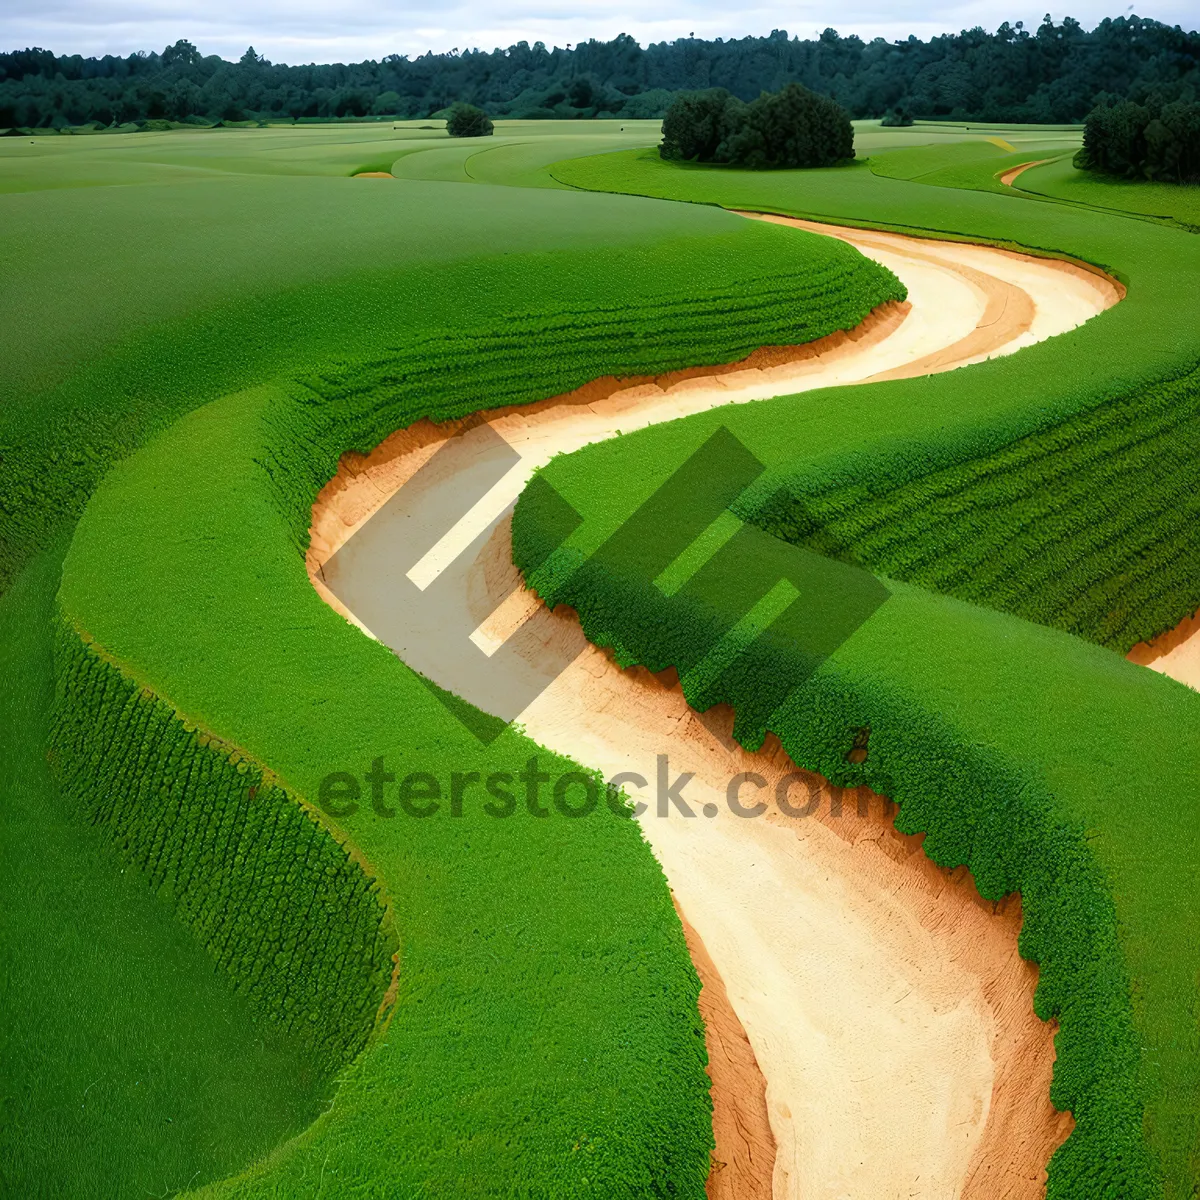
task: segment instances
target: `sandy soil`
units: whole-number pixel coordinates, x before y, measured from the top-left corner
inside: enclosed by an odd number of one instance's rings
[[[687,919],[694,956],[706,985],[718,1144],[709,1194],[757,1195],[772,1147],[771,1190],[775,1197],[1033,1197],[1042,1194],[1044,1164],[1071,1124],[1048,1104],[1054,1032],[1031,1014],[1036,971],[1016,955],[1019,904],[986,905],[963,874],[942,872],[894,829],[884,801],[862,795],[844,797],[802,772],[793,782],[794,804],[816,797],[812,815],[788,818],[774,799],[774,783],[794,769],[776,745],[749,756],[731,740],[729,713],[692,713],[674,683],[619,669],[585,640],[570,613],[549,613],[522,587],[511,561],[508,519],[512,503],[536,467],[563,450],[716,405],[871,379],[951,369],[1068,330],[1120,298],[1117,284],[1080,267],[986,248],[768,218],[841,236],[895,271],[909,287],[910,308],[890,307],[860,329],[812,349],[775,348],[733,367],[653,380],[602,380],[567,397],[436,427],[426,421],[394,435],[368,456],[348,455],[314,507],[309,573],[324,598],[416,668],[489,711],[520,720],[535,740],[606,772],[632,771],[653,783],[663,753],[671,775],[694,772],[684,792],[697,816],[651,807],[640,821]],[[754,819],[737,817],[726,803],[726,781],[743,770],[764,778],[766,809]],[[447,452],[411,486],[403,486],[443,448]]]
[[[1177,627],[1161,634],[1149,642],[1139,643],[1130,650],[1127,656],[1129,660],[1169,676],[1196,690],[1200,690],[1200,611],[1184,619]]]
[[[702,985],[698,1008],[703,1019],[709,1060],[708,1072],[712,1081],[714,1138],[716,1143],[706,1189],[709,1200],[771,1200],[776,1149],[767,1110],[766,1085],[752,1047],[729,1000],[722,978],[701,940],[677,904],[689,951]]]
[[[390,172],[358,172],[352,178],[395,178]]]
[[[1001,184],[1008,187],[1013,187],[1017,177],[1027,170],[1044,164],[1053,161],[1052,159],[1045,159],[1031,161],[1017,166],[1006,171],[998,177]]]

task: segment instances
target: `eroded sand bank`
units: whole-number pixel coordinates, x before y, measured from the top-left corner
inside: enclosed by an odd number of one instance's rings
[[[1200,690],[1200,611],[1187,617],[1178,625],[1148,642],[1137,643],[1126,655],[1129,660],[1169,676],[1196,690]]]
[[[691,712],[678,689],[639,671],[621,671],[585,640],[569,612],[548,613],[522,586],[511,563],[507,516],[530,474],[558,451],[721,404],[876,378],[952,369],[1072,328],[1120,298],[1119,284],[1079,267],[990,249],[769,218],[842,237],[894,270],[909,287],[909,308],[890,308],[854,334],[837,336],[818,348],[777,349],[735,368],[632,383],[604,380],[569,396],[437,427],[425,421],[394,435],[369,456],[348,455],[314,507],[309,576],[326,600],[436,681],[496,713],[511,695],[537,695],[517,715],[535,740],[605,772],[632,771],[653,783],[664,753],[671,773],[694,772],[685,792],[695,816],[651,806],[641,823],[704,955],[711,1055],[732,1059],[733,1070],[713,1069],[718,1144],[710,1195],[761,1195],[766,1156],[775,1197],[1032,1197],[1041,1194],[1044,1164],[1071,1124],[1048,1104],[1053,1032],[1031,1014],[1035,971],[1015,953],[1020,907],[981,902],[969,879],[934,868],[914,840],[897,835],[881,799],[835,793],[803,774],[792,782],[798,803],[817,798],[810,816],[789,819],[774,800],[774,785],[793,768],[776,745],[749,756],[731,739],[729,714]],[[767,780],[761,816],[738,818],[727,807],[726,783],[743,770]],[[453,438],[449,466],[410,502],[405,484]],[[502,442],[513,462],[496,476],[496,446]],[[483,497],[462,513],[463,494]]]

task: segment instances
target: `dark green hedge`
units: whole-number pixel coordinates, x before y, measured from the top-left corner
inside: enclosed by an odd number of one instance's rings
[[[391,917],[376,882],[305,808],[251,758],[181,718],[175,710],[128,676],[64,619],[59,625],[56,650],[56,710],[50,750],[52,764],[65,792],[84,818],[107,829],[125,857],[140,870],[236,985],[264,1014],[307,1042],[320,1071],[333,1073],[365,1046],[392,974],[397,944]]]

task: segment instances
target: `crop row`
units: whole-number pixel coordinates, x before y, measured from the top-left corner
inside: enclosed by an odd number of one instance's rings
[[[887,271],[853,272],[838,261],[805,273],[740,281],[736,289],[703,291],[686,299],[672,297],[631,308],[579,308],[543,314],[514,314],[501,331],[476,329],[415,337],[384,357],[297,376],[289,385],[289,402],[275,407],[274,434],[267,445],[280,445],[296,463],[307,453],[316,455],[308,470],[296,475],[279,465],[269,473],[279,489],[281,509],[294,516],[296,542],[306,544],[310,488],[327,478],[338,455],[348,448],[368,451],[395,429],[422,418],[446,422],[482,409],[525,404],[574,389],[596,377],[596,363],[605,363],[609,374],[620,377],[737,361],[763,345],[798,345],[855,325],[863,313],[906,295],[904,287]]]
[[[272,858],[250,863],[234,809],[261,803],[224,748],[170,788],[157,739],[193,738],[170,709],[214,714],[233,744],[250,747],[298,789],[269,795],[296,818],[276,817],[267,828],[310,825],[336,858],[345,852],[300,808],[333,763],[365,768],[377,756],[395,771],[518,773],[540,749],[512,730],[484,749],[387,650],[363,638],[318,601],[302,569],[313,498],[347,449],[364,450],[422,417],[444,420],[567,392],[605,374],[640,375],[739,360],[764,344],[793,344],[857,325],[873,307],[904,295],[897,279],[838,244],[800,235],[795,252],[726,286],[669,290],[658,281],[633,304],[562,302],[456,328],[418,330],[367,357],[319,362],[259,388],[222,397],[188,415],[117,467],[88,503],[63,570],[63,613],[104,648],[63,651],[58,669],[63,717],[56,755],[82,806],[112,827],[157,886],[174,894],[180,912],[252,985],[266,978],[258,948],[289,944],[293,918],[306,924],[325,899],[289,887]],[[321,1157],[347,1155],[413,1187],[572,1193],[600,1185],[609,1195],[702,1195],[713,1132],[695,975],[658,865],[635,826],[609,817],[585,822],[502,822],[472,814],[427,822],[379,820],[367,803],[339,825],[372,865],[396,910],[405,947],[398,1016],[389,1027],[386,1053],[361,1055],[350,1070],[377,1083],[338,1092],[349,1116],[331,1126]],[[374,926],[350,920],[338,939],[332,926],[315,926],[312,940],[332,953],[316,962],[317,982],[283,980],[300,993],[264,996],[275,1011],[312,1013],[309,997],[353,984],[363,1002],[345,1006],[322,1050],[353,1050],[369,1034],[379,997],[382,938],[355,957]],[[112,670],[108,658],[130,665],[164,698],[153,719],[128,697],[97,690],[91,673]],[[253,1193],[312,1176],[307,1142],[276,1165],[230,1185]],[[215,846],[237,846],[216,875],[187,856],[194,826]],[[232,788],[207,825],[208,793],[192,784],[215,770]],[[792,234],[746,223],[747,243],[783,244]],[[402,1123],[405,1153],[386,1152],[396,1121]],[[741,275],[737,256],[709,279]],[[205,513],[205,537],[195,536],[196,513]],[[209,935],[211,912],[228,926]],[[265,913],[269,937],[254,940]],[[344,1138],[347,1123],[369,1134]]]
[[[274,907],[276,891],[309,924],[327,895],[294,888],[276,864],[256,858],[242,831],[283,832],[283,862],[295,822],[287,813],[257,822],[252,807],[289,804],[330,846],[303,854],[341,879],[340,846],[304,809],[332,767],[364,772],[377,756],[395,772],[516,774],[541,750],[512,728],[484,747],[393,654],[348,626],[313,593],[295,545],[305,543],[313,498],[347,449],[364,450],[412,420],[540,399],[612,372],[647,374],[738,359],[766,343],[793,343],[856,325],[875,304],[902,294],[897,281],[844,245],[714,213],[548,195],[470,199],[458,224],[445,188],[393,197],[408,217],[375,271],[204,311],[129,341],[2,425],[0,441],[23,446],[0,498],[0,581],[58,517],[83,509],[62,571],[61,611],[109,671],[147,688],[132,698],[77,664],[78,646],[60,652],[58,765],[81,809],[106,827],[186,915],[212,914],[202,936],[250,979],[273,973],[252,942],[255,907],[266,913],[268,955],[296,926]],[[320,1122],[218,1189],[228,1195],[303,1195],[315,1178],[406,1194],[703,1195],[713,1134],[695,973],[660,868],[635,825],[608,815],[591,821],[494,821],[474,807],[430,821],[383,820],[364,796],[360,811],[336,822],[392,903],[405,945],[394,1021],[343,1071],[334,1103]],[[364,999],[320,1047],[350,1048],[371,1029],[376,1010]],[[162,752],[188,763],[185,783],[168,785]],[[180,724],[179,713],[199,713],[225,744]],[[348,960],[344,980],[385,964],[371,954]],[[314,968],[341,1002],[333,963],[317,954]],[[188,856],[194,838],[211,845],[216,872]],[[309,942],[336,944],[332,927],[316,923]],[[257,763],[270,765],[290,790],[272,790]]]
[[[59,686],[51,748],[51,760],[69,798],[90,822],[105,827],[127,861],[141,869],[219,966],[264,1014],[308,1042],[321,1069],[333,1071],[363,1048],[391,973],[395,939],[377,884],[292,796],[251,759],[181,719],[173,709],[125,675],[62,621],[56,652]]]
[[[740,513],[777,536],[887,575],[1049,625],[1124,652],[1137,642],[1172,626],[1195,607],[1195,581],[1200,570],[1200,500],[1189,470],[1200,452],[1200,370],[1142,387],[996,450],[895,484],[881,471],[865,472],[854,484],[806,489],[804,478],[793,478],[757,510]]]
[[[631,370],[665,370],[735,360],[766,344],[797,344],[854,326],[878,303],[903,296],[903,288],[887,272],[838,244],[817,238],[791,239],[781,230],[761,226],[726,234],[727,244],[690,256],[668,240],[648,250],[595,256],[595,271],[605,274],[591,289],[606,297],[589,310],[579,306],[580,281],[565,287],[561,280],[575,265],[513,258],[439,271],[413,271],[339,287],[309,289],[211,313],[113,349],[72,380],[0,413],[0,590],[61,516],[78,513],[106,468],[180,413],[248,382],[324,370],[345,355],[356,365],[374,358],[419,361],[411,352],[417,343],[431,350],[441,342],[444,362],[457,365],[468,391],[476,378],[471,404],[488,406],[487,379],[472,376],[470,328],[512,329],[512,360],[552,352],[550,332],[530,310],[544,314],[547,326],[623,325],[625,338],[612,340],[614,371],[628,358]],[[690,285],[710,311],[713,326],[705,330],[671,297]],[[656,340],[689,329],[670,362],[654,354]],[[247,332],[253,328],[288,332],[266,338]],[[348,341],[372,348],[362,354],[344,349]],[[735,318],[721,325],[722,311]]]

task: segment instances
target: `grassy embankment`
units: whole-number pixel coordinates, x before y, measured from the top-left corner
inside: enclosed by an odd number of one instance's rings
[[[1062,1021],[1053,1097],[1079,1124],[1050,1167],[1052,1196],[1149,1195],[1190,1196],[1200,1167],[1197,973],[1200,961],[1191,897],[1199,880],[1197,696],[1184,687],[1128,664],[1112,653],[1170,625],[1200,604],[1200,540],[1193,468],[1200,430],[1197,276],[1200,241],[1176,229],[1055,204],[885,179],[863,167],[772,175],[671,166],[642,151],[559,163],[553,174],[569,184],[993,241],[1064,253],[1113,269],[1130,285],[1126,301],[1071,334],[963,372],[732,407],[582,450],[549,466],[544,475],[587,519],[565,549],[530,576],[549,600],[575,605],[592,640],[617,645],[623,660],[686,669],[722,617],[738,618],[771,580],[812,571],[810,550],[857,562],[890,579],[891,599],[812,675],[802,646],[772,642],[769,631],[714,678],[706,668],[693,679],[688,697],[701,708],[723,699],[742,709],[738,735],[751,746],[772,729],[797,760],[843,783],[865,783],[901,802],[902,827],[929,832],[925,848],[939,863],[968,863],[986,896],[1022,890],[1026,917],[1021,949],[1042,965],[1038,1013]],[[733,506],[762,565],[754,581],[696,575],[699,594],[664,595],[651,576],[601,558],[575,570],[690,452],[723,424],[769,469]],[[514,531],[518,560],[536,561],[549,536],[536,503],[521,503]],[[853,766],[846,757],[863,730],[870,729],[867,761]]]
[[[1143,217],[1181,226],[1192,233],[1200,229],[1200,187],[1115,179],[1075,168],[1072,160],[1081,140],[1079,133],[1036,138],[997,139],[941,145],[928,145],[871,154],[870,167],[874,174],[931,185],[1002,193],[1011,190],[999,181],[1004,171],[1032,162],[1043,163],[1021,173],[1011,186],[1025,195],[1099,211]]]
[[[1019,176],[1018,185],[1023,191],[1073,203],[1110,210],[1171,219],[1193,232],[1200,231],[1200,185],[1179,185],[1146,181],[1121,180],[1077,169],[1069,157],[1031,169]]]
[[[65,539],[40,554],[0,601],[4,789],[0,825],[0,937],[4,958],[0,1003],[5,1014],[0,1063],[5,1092],[0,1130],[0,1191],[9,1196],[96,1199],[180,1192],[192,1182],[226,1175],[306,1127],[328,1099],[328,1083],[293,1040],[259,1019],[249,1002],[233,992],[201,947],[136,871],[128,870],[105,834],[79,821],[62,801],[44,762],[53,689],[51,629]]]
[[[53,245],[19,278],[35,299],[54,274],[82,274],[81,303],[91,274],[137,275],[151,296],[115,294],[126,319],[58,347],[48,363],[28,354],[5,439],[34,438],[41,412],[55,417],[35,444],[57,471],[40,471],[22,454],[7,528],[10,570],[53,532],[47,510],[68,521],[105,467],[188,407],[224,396],[176,424],[108,476],[73,543],[61,597],[64,614],[86,630],[105,661],[67,640],[59,662],[88,672],[60,679],[58,762],[78,806],[123,832],[157,810],[164,832],[202,811],[203,790],[180,782],[176,753],[218,777],[217,794],[236,801],[219,748],[206,750],[159,706],[169,699],[203,738],[212,730],[248,769],[244,808],[315,795],[329,770],[364,772],[378,755],[395,771],[518,771],[535,748],[513,731],[482,749],[392,655],[358,637],[311,594],[296,545],[311,497],[348,444],[364,445],[419,414],[547,395],[613,369],[652,370],[736,356],[763,342],[802,340],[854,322],[893,291],[886,278],[849,254],[781,231],[750,232],[729,217],[598,198],[489,194],[461,228],[445,226],[460,190],[322,181],[225,180],[156,191],[145,208],[198,216],[215,204],[226,218],[193,231],[176,250],[221,235],[231,250],[175,297],[157,281],[152,266],[172,254],[165,216],[146,263],[62,261]],[[347,1071],[328,1114],[232,1190],[371,1185],[636,1194],[672,1186],[680,1195],[702,1192],[710,1133],[694,978],[660,872],[634,827],[614,817],[579,822],[485,819],[469,795],[463,818],[382,820],[367,807],[342,828],[392,901],[403,946],[399,994],[392,1024]],[[270,980],[263,947],[240,946],[236,920],[228,946],[259,1011],[286,1004],[290,979]],[[170,888],[167,898],[196,929],[186,862],[146,839],[133,848]],[[86,1126],[74,1137],[111,1136],[100,1191],[119,1195],[136,1187],[137,1169],[110,1128]],[[188,1177],[198,1184],[260,1151],[262,1142],[199,1159]],[[537,297],[545,340],[494,336]],[[35,1173],[46,1115],[26,1106],[27,1180]],[[222,1098],[231,1118],[259,1101],[252,1079]],[[152,785],[120,813],[96,807],[97,798],[128,795],[131,781]],[[429,363],[465,344],[479,353],[461,372]],[[289,231],[307,225],[313,248],[303,263],[287,252]],[[292,790],[289,796],[253,787],[262,763]],[[316,238],[324,205],[346,207],[340,225]],[[53,874],[49,845],[35,837],[24,850]],[[75,718],[107,708],[100,739]],[[288,1042],[299,1062],[314,1062],[311,1037]],[[272,891],[287,890],[277,862],[262,860]],[[120,979],[122,945],[107,943],[109,976]],[[197,512],[226,536],[193,536]],[[49,195],[18,211],[36,227]],[[40,1021],[54,1020],[46,997],[29,997]],[[164,806],[149,766],[175,787]],[[213,1098],[186,1097],[201,1124]],[[333,260],[356,236],[365,242],[339,266]],[[183,1047],[202,1063],[205,1051],[182,1033]],[[95,431],[90,451],[80,453],[80,430]],[[745,318],[732,330],[725,314],[741,306]],[[44,640],[35,605],[23,614]],[[99,222],[122,206],[100,202]]]

